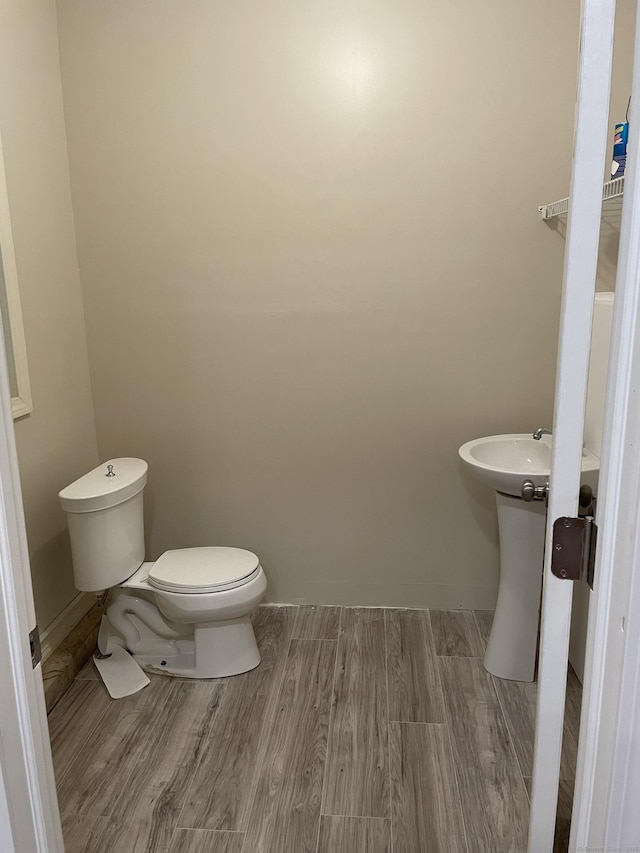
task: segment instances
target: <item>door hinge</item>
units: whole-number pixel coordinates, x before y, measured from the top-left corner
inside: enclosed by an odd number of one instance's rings
[[[593,581],[597,534],[597,528],[592,515],[584,517],[561,517],[554,522],[553,529],[551,571],[559,579],[586,581],[593,590]]]
[[[38,626],[36,625],[29,635],[31,654],[32,664],[32,668],[35,668],[42,660],[42,656],[41,645]]]

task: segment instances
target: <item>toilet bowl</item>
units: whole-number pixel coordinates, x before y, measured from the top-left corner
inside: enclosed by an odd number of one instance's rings
[[[140,459],[123,458],[112,460],[88,473],[58,493],[67,516],[71,542],[75,584],[79,590],[100,593],[110,589],[110,602],[101,628],[100,647],[107,654],[117,645],[125,647],[144,669],[189,678],[215,678],[246,672],[259,664],[260,657],[249,616],[266,592],[266,578],[257,556],[250,551],[227,547],[198,547],[166,551],[154,562],[144,562],[143,511],[143,491],[147,477],[147,463]]]

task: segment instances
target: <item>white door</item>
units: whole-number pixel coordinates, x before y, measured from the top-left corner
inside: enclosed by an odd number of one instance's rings
[[[0,704],[0,850],[4,853],[64,853],[56,795],[40,663],[33,667],[29,636],[36,624],[15,441],[10,387],[2,331],[0,323],[0,650],[0,683],[3,689]],[[0,148],[0,215],[2,224],[4,262],[13,261],[5,182]]]
[[[553,846],[561,748],[573,582],[556,578],[551,571],[554,520],[577,515],[590,334],[596,270],[603,173],[609,146],[608,115],[615,0],[583,0],[579,77],[570,210],[568,224],[555,405],[553,450],[545,556],[534,768],[528,853],[551,853]],[[594,590],[591,596],[582,716],[570,849],[614,849],[606,827],[612,806],[610,795],[617,715],[603,716],[605,707],[617,709],[625,637],[621,639],[616,609],[630,591],[631,572],[620,572],[622,558],[630,568],[638,523],[637,517],[624,529],[622,524],[625,508],[637,514],[638,476],[631,483],[622,479],[623,460],[640,476],[640,453],[628,427],[637,427],[633,381],[640,368],[635,352],[640,284],[640,191],[636,191],[638,125],[632,125],[625,193],[605,427],[598,498],[599,543]],[[636,51],[632,115],[640,116],[639,75]],[[617,602],[611,592],[614,587],[618,590]],[[611,664],[618,660],[617,674]],[[608,631],[613,639],[607,644]]]
[[[640,850],[640,597],[640,168],[640,122],[631,123],[621,232],[600,479],[599,537],[594,588],[591,596],[582,713],[570,849]],[[640,117],[640,20],[636,19],[631,112]]]

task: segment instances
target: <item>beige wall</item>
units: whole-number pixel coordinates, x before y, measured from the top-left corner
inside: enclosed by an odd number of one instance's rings
[[[97,451],[71,204],[59,66],[55,4],[46,0],[1,0],[0,5],[0,129],[3,143],[12,223],[34,405],[33,414],[15,423],[33,578],[35,602],[40,630],[44,629],[77,594],[74,588],[65,518],[58,504],[57,491],[97,461]]]
[[[213,3],[208,0],[58,0],[59,34],[74,207],[101,458],[137,454],[149,460],[148,557],[171,547],[220,543],[254,548],[268,572],[270,600],[429,606],[493,606],[497,582],[497,545],[492,494],[463,474],[456,452],[460,443],[483,434],[528,430],[550,423],[564,242],[538,219],[537,205],[566,193],[571,153],[579,3],[550,0],[510,3],[327,2]]]

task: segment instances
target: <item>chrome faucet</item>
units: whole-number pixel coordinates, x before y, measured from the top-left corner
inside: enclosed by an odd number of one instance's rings
[[[546,428],[539,428],[532,434],[533,440],[541,440],[542,436],[546,434],[547,435],[551,435],[552,431]]]

